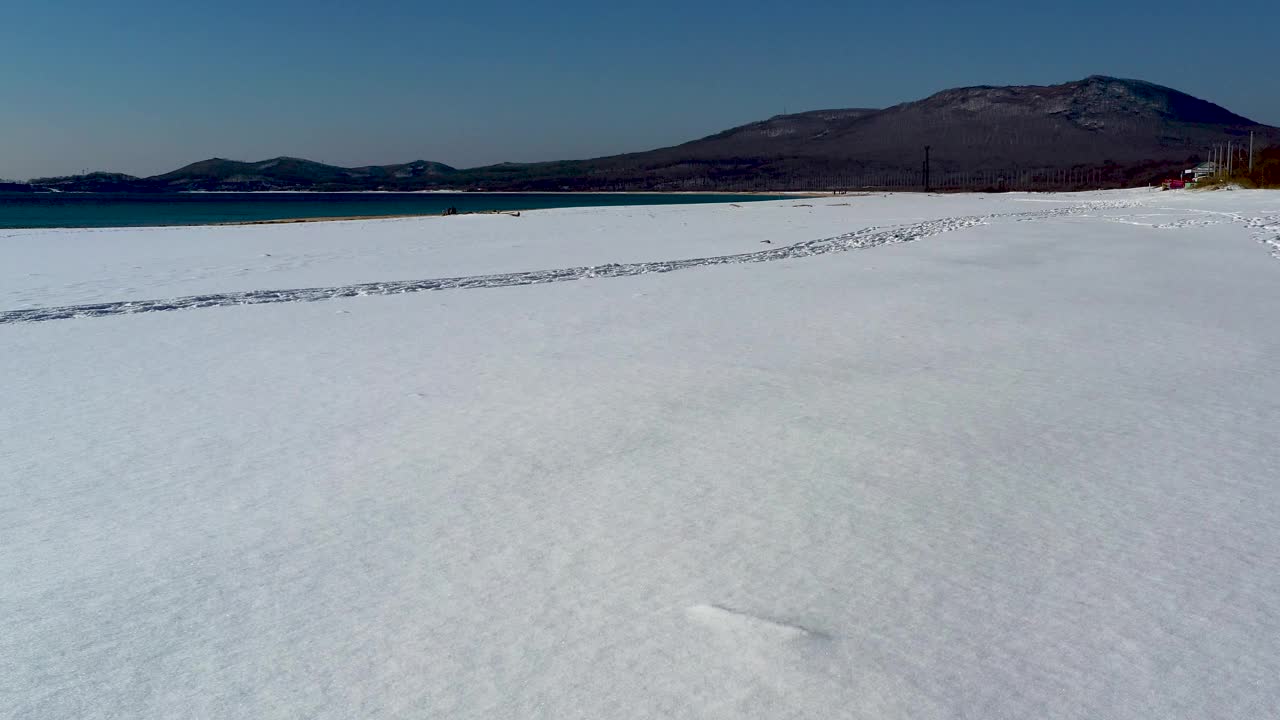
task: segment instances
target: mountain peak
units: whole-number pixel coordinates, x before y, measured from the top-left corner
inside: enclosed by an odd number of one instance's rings
[[[966,112],[995,119],[1008,114],[1067,117],[1094,128],[1108,119],[1127,122],[1139,117],[1168,122],[1241,126],[1258,125],[1254,121],[1231,112],[1215,104],[1176,90],[1147,81],[1092,74],[1081,80],[1046,86],[974,86],[944,90],[922,100],[898,105],[895,109],[919,108],[935,112]]]

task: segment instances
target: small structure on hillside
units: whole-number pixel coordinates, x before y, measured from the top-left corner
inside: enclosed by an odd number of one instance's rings
[[[1192,182],[1196,182],[1206,177],[1210,177],[1218,173],[1218,164],[1212,161],[1203,162],[1192,168],[1184,171],[1184,179]]]

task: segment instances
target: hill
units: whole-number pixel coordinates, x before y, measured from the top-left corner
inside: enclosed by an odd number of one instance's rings
[[[345,168],[292,157],[279,157],[252,163],[216,158],[195,163],[149,179],[161,189],[168,191],[306,189],[317,190],[380,189],[385,185],[397,186],[407,182],[428,182],[457,173],[455,169],[441,163],[422,161],[392,165]]]
[[[154,192],[156,185],[151,180],[120,173],[92,172],[83,175],[40,178],[33,179],[28,183],[33,189],[75,192]]]
[[[677,146],[600,158],[524,164],[509,163],[461,170],[428,160],[398,165],[344,168],[286,156],[253,163],[219,159],[206,160],[145,180],[120,176],[119,189],[161,191],[204,190],[414,190],[433,189],[532,190],[753,190],[921,187],[923,147],[932,147],[932,185],[946,189],[1103,187],[1147,182],[1206,158],[1209,147],[1255,134],[1258,146],[1280,145],[1280,129],[1263,125],[1207,101],[1146,81],[1095,76],[1052,86],[979,86],[946,90],[923,99],[883,109],[830,109],[783,115],[733,128]],[[83,183],[84,189],[111,189],[102,174]],[[61,189],[75,187],[75,179],[62,178]]]
[[[1056,86],[970,87],[944,91],[924,99],[879,110],[824,111],[775,117],[671,148],[587,161],[564,171],[572,180],[609,178],[622,185],[697,187],[709,181],[712,186],[784,188],[919,185],[924,146],[931,146],[935,181],[979,184],[1031,175],[1069,180],[1085,172],[1093,184],[1117,184],[1143,181],[1200,158],[1212,144],[1245,138],[1252,129],[1260,144],[1280,143],[1280,132],[1185,93],[1143,81],[1096,76]]]

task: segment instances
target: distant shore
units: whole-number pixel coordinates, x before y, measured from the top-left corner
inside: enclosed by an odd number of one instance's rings
[[[495,195],[646,195],[669,196],[693,195],[700,196],[779,196],[818,197],[836,194],[832,191],[755,190],[735,191],[720,190],[704,191],[662,191],[658,190],[620,191],[480,190],[255,190],[186,190],[171,192],[113,192],[41,190],[17,192],[13,194],[64,195],[99,195],[108,197],[118,195],[141,195],[158,197],[192,195],[264,195],[283,194],[316,195],[458,195],[474,196]]]
[[[336,191],[312,190],[203,191],[198,190],[170,193],[153,193],[158,196],[171,195],[232,194],[242,195],[247,194],[261,195],[274,194],[315,194],[336,195],[340,194],[363,195],[461,195],[472,196],[495,195],[563,195],[567,196],[582,195],[652,195],[665,196],[669,195],[724,196],[774,196],[817,197],[832,195],[832,191],[616,191],[552,191],[536,190],[524,191],[510,190],[506,191],[496,190],[424,190],[412,191],[378,190]],[[75,193],[110,195],[111,193]]]
[[[351,191],[333,194],[310,191],[263,191],[248,193],[214,192],[191,192],[122,194],[110,193],[40,193],[16,195],[0,204],[0,229],[252,225],[432,217],[475,214],[516,214],[542,208],[595,207],[746,203],[816,197],[818,193],[658,193],[609,193],[419,192]]]
[[[451,216],[438,213],[424,214],[405,213],[397,214],[363,215],[288,218],[234,221],[210,223],[199,225],[163,225],[158,227],[242,226],[286,224],[317,222],[331,222],[398,219],[419,218],[442,218]],[[522,213],[530,210],[504,210],[502,211],[482,211],[459,213],[454,216],[467,215],[510,215],[518,217]]]

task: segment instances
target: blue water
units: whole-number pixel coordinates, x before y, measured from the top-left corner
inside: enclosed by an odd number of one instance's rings
[[[400,193],[287,193],[95,194],[50,193],[28,194],[0,194],[0,228],[102,227],[194,225],[272,220],[399,215],[436,215],[454,207],[459,213],[573,207],[686,204],[716,202],[745,202],[776,199],[780,196],[724,194],[564,194],[530,193],[497,194],[475,193],[426,194]]]

